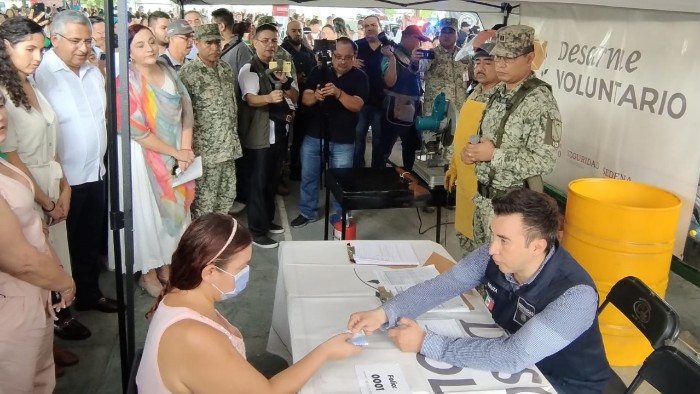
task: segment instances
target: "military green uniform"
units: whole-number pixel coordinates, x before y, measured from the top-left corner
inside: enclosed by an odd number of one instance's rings
[[[195,196],[191,209],[193,219],[211,212],[227,213],[236,195],[236,181],[234,160],[242,156],[242,151],[237,131],[237,108],[234,96],[234,80],[230,65],[220,60],[212,67],[208,66],[198,56],[183,66],[179,72],[180,78],[190,94],[194,113],[193,148],[195,155],[202,157],[203,175],[195,182]],[[195,38],[204,41],[221,40],[216,24],[200,25],[195,31]]]
[[[510,114],[504,127],[500,145],[494,151],[491,161],[477,162],[475,168],[480,190],[472,199],[475,205],[474,222],[474,241],[478,244],[488,243],[490,236],[489,224],[492,211],[491,198],[512,189],[524,187],[526,179],[547,174],[553,170],[556,160],[556,152],[561,134],[561,116],[556,102],[549,88],[543,84],[539,84],[526,94],[520,103]],[[507,109],[519,90],[528,85],[532,86],[535,77],[533,73],[518,86],[507,91],[504,82],[499,83],[485,110],[480,127],[480,135],[497,142],[498,132]],[[491,55],[512,58],[533,51],[534,29],[528,26],[517,25],[505,27],[499,30],[496,44]]]
[[[439,92],[444,92],[447,98],[459,109],[465,101],[467,97],[465,75],[469,75],[471,69],[473,73],[473,65],[471,57],[468,56],[458,62],[454,60],[455,54],[459,51],[459,47],[455,46],[451,49],[447,49],[441,46],[437,46],[431,50],[435,53],[435,59],[425,60],[421,60],[420,65],[420,70],[424,72],[425,90],[423,108],[423,115],[430,115],[435,97]],[[441,29],[448,28],[457,29],[457,20],[453,18],[443,18],[440,22]]]

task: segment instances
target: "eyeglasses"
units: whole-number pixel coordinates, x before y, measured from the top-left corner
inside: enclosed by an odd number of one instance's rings
[[[342,56],[334,54],[333,57],[335,60],[339,61],[343,61],[352,62],[354,58],[354,56]]]
[[[173,37],[177,37],[183,39],[187,41],[192,40],[194,39],[193,35],[189,34],[187,35],[173,35]]]
[[[59,33],[54,33],[57,35],[63,38],[69,42],[75,47],[80,47],[82,43],[83,44],[88,47],[92,47],[92,42],[93,42],[92,38],[84,39],[73,38],[69,38]]]
[[[523,56],[525,55],[518,55],[520,56],[513,57],[493,56],[493,59],[494,63],[498,64],[499,63],[503,63],[509,65],[513,64],[518,58]]]

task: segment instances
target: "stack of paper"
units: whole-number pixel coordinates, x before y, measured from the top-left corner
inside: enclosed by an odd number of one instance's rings
[[[384,288],[395,296],[415,285],[440,275],[434,265],[430,265],[414,268],[379,270],[374,272],[379,282]],[[443,312],[462,312],[470,310],[459,297],[455,297],[435,307],[430,311]]]
[[[353,257],[355,264],[376,265],[419,265],[418,259],[411,245],[406,242],[390,241],[383,241],[381,242],[365,242],[352,244],[350,245],[353,250]]]

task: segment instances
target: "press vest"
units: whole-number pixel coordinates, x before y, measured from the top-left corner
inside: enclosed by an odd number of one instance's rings
[[[586,285],[595,288],[593,281],[588,274],[563,247],[557,245],[557,250],[532,282],[513,291],[510,283],[491,258],[488,264],[483,282],[488,293],[487,304],[496,323],[511,334],[517,332],[529,319],[546,308],[549,304],[571,288],[578,285]],[[609,379],[610,371],[605,354],[597,318],[590,327],[566,347],[535,364],[550,382],[563,389],[567,394],[600,393]]]
[[[243,147],[247,149],[260,149],[269,147],[269,106],[253,107],[248,104],[245,99],[242,99],[239,106],[239,136]],[[256,72],[256,69],[265,69],[265,67],[255,55],[251,61],[251,71],[257,75],[259,79],[259,90],[258,95],[264,95],[269,94],[272,90],[272,86],[268,78],[263,74]]]

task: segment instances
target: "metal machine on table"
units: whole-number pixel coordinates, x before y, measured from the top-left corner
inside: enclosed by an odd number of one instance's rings
[[[415,121],[416,129],[423,134],[423,143],[421,149],[416,155],[413,171],[432,189],[444,185],[445,172],[449,162],[449,158],[443,158],[443,150],[453,142],[458,115],[457,107],[447,99],[442,92],[434,97],[432,112],[429,116],[418,116]]]

